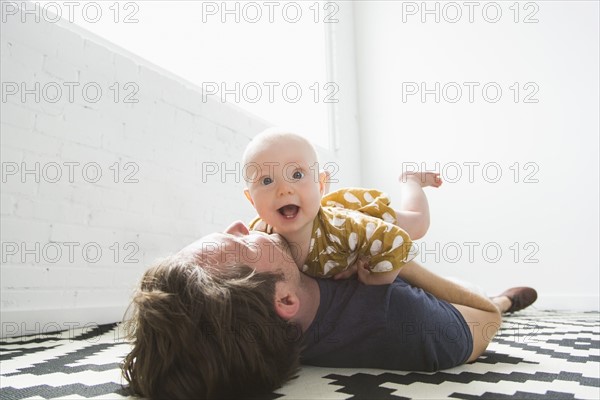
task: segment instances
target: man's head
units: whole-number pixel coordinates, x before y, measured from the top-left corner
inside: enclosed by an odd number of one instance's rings
[[[275,129],[269,129],[256,136],[247,147],[243,157],[244,175],[247,185],[245,195],[255,208],[260,217],[268,224],[274,227],[277,232],[284,234],[298,231],[303,227],[312,223],[318,212],[322,195],[325,187],[326,173],[320,171],[316,151],[310,142],[300,135],[283,130]]]
[[[298,369],[300,328],[291,321],[297,310],[298,302],[293,293],[294,279],[298,272],[294,265],[285,265],[285,251],[275,239],[261,238],[243,239],[230,228],[229,233],[210,235],[186,249],[157,263],[146,271],[132,301],[133,315],[128,322],[133,348],[124,360],[123,373],[135,393],[152,398],[238,398],[271,391],[290,379]]]

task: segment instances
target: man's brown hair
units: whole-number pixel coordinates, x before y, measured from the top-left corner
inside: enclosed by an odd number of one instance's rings
[[[279,387],[297,372],[299,361],[299,327],[279,317],[274,308],[275,284],[284,276],[272,273],[256,273],[252,268],[241,266],[218,269],[200,266],[194,256],[174,255],[155,264],[146,271],[131,303],[132,314],[126,325],[133,348],[125,358],[122,368],[124,377],[134,393],[151,398],[183,398],[206,399],[247,397],[269,392]]]

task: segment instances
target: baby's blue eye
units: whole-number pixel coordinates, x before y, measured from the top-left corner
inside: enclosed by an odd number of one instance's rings
[[[269,177],[265,177],[267,178],[264,178],[262,182],[264,186],[265,185],[268,185],[272,183],[274,181]]]
[[[297,172],[294,172],[293,177],[295,179],[300,179],[304,177],[304,173],[303,173],[299,171],[295,171]]]

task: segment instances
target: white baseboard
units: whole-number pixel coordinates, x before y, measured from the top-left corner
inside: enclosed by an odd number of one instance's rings
[[[41,309],[19,310],[4,310],[0,312],[1,328],[1,338],[25,335],[38,335],[41,337],[47,337],[51,332],[66,331],[72,331],[79,328],[86,330],[92,329],[102,324],[112,323],[121,321],[126,310],[126,306],[109,306],[105,307],[96,307],[69,309]]]
[[[600,294],[590,295],[569,294],[555,295],[548,295],[543,292],[538,291],[538,298],[533,307],[539,310],[560,310],[583,311],[600,311]],[[453,277],[445,277],[446,279],[463,286],[475,292],[484,296],[491,296],[502,291],[486,293],[481,287],[459,278]]]
[[[538,300],[533,305],[536,309],[543,310],[559,310],[582,311],[600,311],[600,295],[548,295],[539,294]]]

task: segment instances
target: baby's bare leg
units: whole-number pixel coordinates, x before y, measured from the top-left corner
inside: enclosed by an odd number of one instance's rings
[[[400,175],[401,195],[399,205],[396,210],[397,225],[406,231],[412,239],[418,239],[424,236],[428,229],[430,224],[430,218],[428,202],[425,194],[422,188],[428,186],[435,187],[439,187],[442,182],[439,174],[430,172],[407,172]]]

